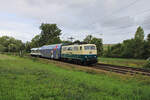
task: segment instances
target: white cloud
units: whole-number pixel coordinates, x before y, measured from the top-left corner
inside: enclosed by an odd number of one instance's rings
[[[62,33],[64,34],[63,38],[67,40],[68,36],[73,36],[77,39],[81,39],[85,38],[86,35],[91,34],[98,37],[103,37],[104,43],[114,43],[121,42],[123,38],[124,39],[127,39],[133,37],[133,35],[136,30],[137,25],[142,25],[146,31],[147,32],[149,32],[149,17],[145,17],[150,15],[146,10],[149,9],[149,5],[150,1],[148,0],[1,0],[0,7],[0,16],[3,16],[3,14],[8,13],[4,17],[0,17],[0,31],[1,33],[5,33],[5,35],[12,35],[9,33],[13,33],[15,34],[11,36],[15,36],[15,37],[23,40],[24,41],[31,40],[36,34],[40,33],[39,27],[42,22],[51,23],[57,23],[59,27],[63,30]],[[103,36],[99,35],[103,33]],[[146,11],[146,12],[143,13],[143,11]],[[133,33],[132,35],[129,33]],[[15,15],[15,17],[12,16]]]

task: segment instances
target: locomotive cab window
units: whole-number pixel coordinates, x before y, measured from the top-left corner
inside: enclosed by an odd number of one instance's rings
[[[72,47],[68,47],[68,51],[72,51]]]
[[[67,48],[65,47],[64,46],[63,51],[66,51]]]

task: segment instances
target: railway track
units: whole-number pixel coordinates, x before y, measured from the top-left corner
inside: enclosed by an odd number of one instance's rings
[[[118,66],[106,64],[97,63],[97,64],[93,66],[95,68],[107,71],[116,72],[116,73],[127,74],[133,75],[137,74],[142,75],[150,76],[150,70],[148,70],[140,68],[136,68],[123,66]]]
[[[136,68],[123,66],[119,66],[107,64],[97,63],[97,64],[90,66],[86,66],[89,67],[102,70],[113,72],[123,74],[128,74],[133,75],[137,74],[141,75],[150,76],[150,70],[148,70],[140,68]],[[58,63],[59,62],[64,63],[68,64],[66,63],[75,65],[78,65],[73,63],[69,62],[71,63],[58,61],[55,60],[51,60],[57,62]],[[39,59],[43,59],[45,58],[41,58]],[[49,61],[49,59],[46,60]],[[82,67],[81,64],[80,66]]]

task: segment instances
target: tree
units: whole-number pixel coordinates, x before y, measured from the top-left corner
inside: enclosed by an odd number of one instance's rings
[[[112,54],[110,45],[108,45],[107,50],[105,50],[103,51],[103,55],[107,57],[112,57],[111,52]]]
[[[136,50],[135,45],[135,40],[133,39],[127,39],[129,40],[125,40],[123,41],[121,49],[119,53],[120,53],[120,57],[129,58],[134,58],[135,48]]]
[[[102,40],[103,39],[94,37],[91,35],[89,35],[82,41],[88,43],[95,44],[97,48],[97,52],[98,56],[101,56],[103,53],[103,45]]]
[[[143,41],[144,39],[144,31],[142,27],[140,25],[137,29],[137,31],[136,31],[134,39],[137,40]]]
[[[133,39],[124,40],[122,44],[118,44],[111,47],[111,54],[109,50],[109,54],[110,54],[112,55],[105,54],[105,55],[113,57],[117,57],[132,58],[144,58],[149,54],[148,51],[149,53],[150,49],[147,48],[150,47],[150,45],[148,46],[148,41],[150,41],[150,36],[149,34],[147,38],[147,43],[144,39],[144,31],[142,27],[138,27],[134,37]],[[149,43],[150,44],[150,42]]]
[[[135,34],[134,41],[135,39],[135,48],[136,48],[134,52],[134,57],[137,58],[142,58],[142,56],[144,52],[143,48],[144,50],[144,32],[143,28],[139,26],[137,29],[137,30]]]
[[[32,47],[31,48],[31,43],[27,41],[25,44],[25,50],[26,52],[30,52],[30,51]]]
[[[30,45],[32,48],[37,47],[41,46],[40,45],[40,41],[41,43],[40,38],[42,36],[39,35],[37,35],[33,38],[32,39]]]
[[[88,35],[83,41],[87,43],[90,43],[93,37],[91,36],[93,35]]]
[[[121,57],[122,46],[123,45],[119,43],[114,45],[111,47],[111,51],[113,52],[110,53],[112,57]]]
[[[77,40],[73,42],[76,43],[78,44],[81,43],[79,40]]]
[[[146,38],[147,42],[149,42],[150,44],[150,32],[147,36],[147,40]]]
[[[94,38],[96,37],[92,38],[93,39],[89,42],[92,44],[95,44],[97,48],[97,52],[98,56],[101,56],[103,53],[103,46],[102,39],[100,38]]]
[[[0,52],[4,52],[6,48],[1,44],[0,45]]]
[[[144,49],[143,57],[145,58],[149,58],[150,56],[150,34],[148,34],[147,37],[146,41],[144,41],[144,48],[143,51]]]
[[[0,45],[1,51],[6,52],[18,52],[24,49],[24,45],[21,40],[16,40],[15,38],[6,36],[2,36],[1,38],[0,36]]]
[[[67,44],[71,44],[73,42],[69,41],[62,41],[61,43]]]
[[[42,23],[40,27],[41,31],[41,32],[40,36],[41,34],[40,41],[40,46],[44,45],[53,44],[60,43],[61,41],[59,36],[61,35],[61,31],[57,26],[56,24],[46,24]]]

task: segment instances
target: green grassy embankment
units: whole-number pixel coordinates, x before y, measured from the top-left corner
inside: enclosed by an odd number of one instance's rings
[[[150,94],[150,79],[146,77],[142,76],[137,77],[122,76],[112,75],[112,76],[105,74],[90,74],[83,71],[62,68],[57,65],[44,63],[35,58],[34,59],[22,58],[13,56],[1,55],[0,53],[0,100],[149,100]]]
[[[99,63],[110,64],[115,65],[126,66],[133,67],[142,68],[143,66],[146,62],[146,60],[132,59],[118,58],[111,58],[103,57],[99,57]],[[108,46],[110,46],[110,47],[116,44],[104,44],[103,47],[104,51],[108,49]]]
[[[115,65],[126,66],[133,67],[142,68],[143,66],[146,62],[146,60],[130,59],[120,58],[108,58],[100,57],[98,58],[99,62],[99,63],[110,64]]]

